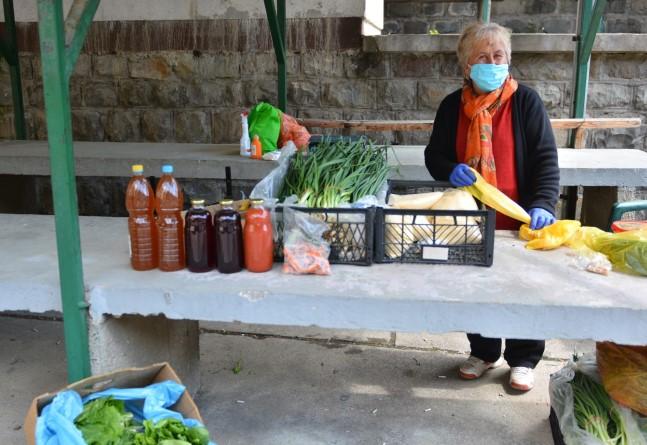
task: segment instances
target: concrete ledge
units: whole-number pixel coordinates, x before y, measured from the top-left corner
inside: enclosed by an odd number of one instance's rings
[[[173,164],[176,178],[188,178],[225,179],[225,166],[232,167],[232,179],[258,181],[277,166],[277,162],[252,160],[239,156],[237,145],[230,144],[128,143],[104,142],[75,142],[76,176],[106,176],[129,177],[132,164],[143,163],[146,175],[158,176],[162,165],[169,162]],[[560,185],[599,186],[642,186],[647,184],[647,153],[640,150],[630,149],[559,149]],[[48,176],[50,172],[49,153],[46,141],[0,141],[0,174],[23,175],[41,175]],[[421,180],[431,179],[424,162],[424,146],[401,146],[393,146],[393,152],[389,152],[389,163],[393,168],[391,176],[398,179]],[[19,310],[24,308],[16,307],[11,309]]]
[[[367,52],[380,52],[387,53],[391,52],[414,53],[418,52],[431,53],[435,52],[442,53],[455,53],[458,41],[459,34],[421,35],[394,34],[383,36],[368,36],[363,39],[363,49]],[[512,53],[556,53],[573,52],[575,48],[574,34],[512,34]],[[597,35],[592,52],[597,53],[611,53],[646,52],[647,44],[647,34],[627,34],[623,33],[611,34],[602,33]]]

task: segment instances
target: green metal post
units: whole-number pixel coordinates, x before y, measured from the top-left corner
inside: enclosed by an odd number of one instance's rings
[[[572,85],[572,100],[570,108],[570,114],[572,118],[584,118],[586,109],[591,52],[594,40],[600,25],[601,18],[606,4],[606,0],[579,0],[576,39],[577,43],[574,58],[574,73]],[[577,187],[568,187],[566,206],[564,216],[570,219],[574,219],[576,210],[577,198]],[[575,132],[571,132],[569,143],[572,148],[575,143]]]
[[[3,4],[5,19],[5,25],[7,32],[6,41],[3,45],[2,52],[9,65],[12,91],[12,96],[14,116],[15,139],[26,140],[26,132],[22,91],[20,65],[19,61],[17,43],[14,11],[13,6],[13,0],[3,0]]]
[[[491,4],[491,0],[480,0],[478,7],[478,16],[480,21],[486,23],[490,21]]]
[[[85,39],[93,18],[99,5],[100,0],[75,0],[69,11],[68,16],[65,22],[65,46],[66,64],[65,69],[66,79],[69,81],[83,46]]]
[[[287,74],[285,48],[285,0],[277,0],[279,13],[278,17],[275,9],[273,0],[264,0],[266,12],[270,29],[278,67],[278,97],[279,107],[282,111],[286,111],[287,103]]]
[[[38,0],[39,30],[44,95],[51,168],[51,176],[55,216],[60,286],[61,290],[64,322],[65,345],[67,354],[68,380],[75,381],[90,375],[91,371],[90,365],[87,323],[87,305],[85,298],[79,227],[72,134],[68,78],[66,74],[66,55],[62,0]]]

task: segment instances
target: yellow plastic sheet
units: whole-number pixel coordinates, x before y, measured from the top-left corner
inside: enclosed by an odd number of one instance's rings
[[[581,246],[585,246],[595,251],[606,255],[615,268],[621,271],[643,275],[647,275],[647,229],[636,230],[618,233],[609,233],[593,227],[582,227],[568,243],[570,247],[577,248]]]
[[[485,181],[485,180],[476,170],[471,169],[476,177],[476,181],[473,185],[461,188],[467,191],[478,200],[499,212],[524,223],[529,224],[531,219],[527,212],[520,206],[495,187]]]
[[[522,225],[519,234],[520,238],[529,241],[525,247],[532,249],[551,250],[563,245],[577,250],[582,249],[588,249],[605,255],[613,265],[615,269],[625,272],[643,275],[647,275],[647,229],[637,230],[618,233],[609,233],[594,227],[580,227],[579,221],[561,220],[540,230],[532,230],[526,225]]]
[[[582,224],[578,221],[570,220],[558,220],[553,224],[538,230],[530,229],[529,225],[525,224],[521,226],[519,233],[520,238],[529,241],[526,245],[526,248],[537,250],[551,250],[561,246],[571,239],[580,228]]]

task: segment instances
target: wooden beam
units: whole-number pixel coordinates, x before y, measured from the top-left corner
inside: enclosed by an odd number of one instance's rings
[[[351,129],[357,131],[431,131],[433,127],[433,120],[415,120],[403,121],[376,120],[372,121],[366,120],[351,120],[347,121],[341,120],[307,119],[297,119],[300,124],[308,128],[318,128]],[[587,118],[585,119],[551,119],[551,124],[553,129],[598,129],[621,128],[635,128],[641,125],[641,118]]]

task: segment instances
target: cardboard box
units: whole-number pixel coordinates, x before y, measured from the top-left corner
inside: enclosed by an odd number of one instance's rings
[[[57,393],[64,390],[75,390],[83,397],[90,394],[111,388],[133,388],[144,387],[150,384],[170,380],[183,384],[169,363],[164,362],[141,368],[130,368],[117,370],[112,372],[87,378],[69,385],[57,391],[37,396],[32,402],[25,417],[24,426],[27,445],[35,445],[35,433],[37,417],[45,406],[50,403]],[[185,417],[195,419],[205,424],[195,403],[189,393],[185,391],[179,400],[171,409],[180,413]]]

